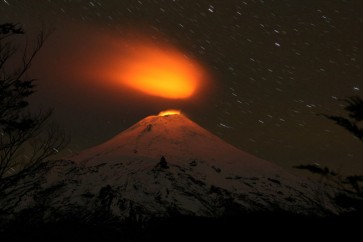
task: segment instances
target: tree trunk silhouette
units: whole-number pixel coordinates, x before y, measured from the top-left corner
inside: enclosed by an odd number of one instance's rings
[[[29,104],[27,98],[35,92],[35,79],[31,79],[25,78],[25,74],[29,69],[34,59],[43,46],[50,33],[44,30],[40,31],[35,42],[33,48],[26,42],[23,48],[16,41],[24,32],[22,28],[15,24],[10,23],[0,24],[0,178],[11,175],[24,168],[41,161],[63,148],[67,142],[66,136],[60,129],[56,129],[54,125],[45,130],[46,123],[52,113],[52,110],[30,113],[27,109]],[[30,155],[21,152],[30,149]]]

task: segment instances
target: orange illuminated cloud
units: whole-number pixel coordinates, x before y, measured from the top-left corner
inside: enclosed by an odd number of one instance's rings
[[[191,97],[195,92],[201,83],[203,76],[203,72],[202,67],[198,65],[195,61],[187,57],[181,52],[168,46],[159,46],[144,43],[143,45],[139,44],[129,45],[126,54],[120,64],[119,77],[122,83],[126,86],[144,93],[165,98],[178,99],[183,99]]]

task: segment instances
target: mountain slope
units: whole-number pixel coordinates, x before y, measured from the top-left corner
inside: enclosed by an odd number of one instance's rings
[[[226,193],[234,192],[242,194],[244,198],[238,200],[246,211],[259,209],[266,210],[271,210],[271,204],[284,210],[295,210],[300,206],[307,206],[305,203],[311,203],[309,206],[321,206],[317,200],[317,189],[316,185],[294,176],[272,163],[255,157],[232,146],[198,125],[183,115],[168,115],[164,116],[149,116],[106,142],[70,158],[85,166],[104,164],[118,164],[118,162],[127,160],[128,162],[123,169],[130,169],[126,174],[133,173],[138,177],[133,180],[134,184],[142,183],[143,189],[147,191],[153,182],[160,183],[159,187],[154,188],[155,192],[160,192],[167,187],[171,190],[178,190],[168,183],[168,179],[173,176],[178,182],[179,191],[182,188],[192,194],[196,192],[188,180],[196,180],[201,190],[201,183],[208,187],[216,187],[220,189],[224,189]],[[167,169],[161,169],[163,175],[169,174],[164,178],[155,177],[161,181],[149,181],[149,174],[143,174],[143,170],[154,169],[159,165],[162,158]],[[309,208],[310,213],[315,209]],[[183,197],[179,197],[175,200],[179,200]],[[327,210],[335,208],[332,206]]]
[[[103,144],[90,149],[72,157],[73,160],[84,162],[93,161],[99,162],[102,161],[112,162],[122,157],[146,157],[156,159],[160,159],[163,155],[167,161],[175,165],[195,160],[206,161],[211,165],[229,167],[235,171],[236,169],[244,175],[252,175],[256,172],[260,174],[264,172],[270,174],[282,170],[270,162],[259,159],[228,144],[219,138],[190,120],[183,115],[167,115],[165,116],[149,116]]]
[[[155,218],[165,218],[177,216],[217,217],[232,216],[262,212],[300,214],[315,216],[322,216],[346,212],[350,209],[341,207],[334,202],[336,191],[327,187],[323,190],[316,184],[292,175],[272,163],[257,158],[231,146],[182,115],[149,116],[105,143],[85,151],[67,160],[47,162],[24,172],[19,176],[10,177],[0,184],[0,225],[19,222],[29,224],[48,223],[57,223],[69,220],[95,224],[111,221],[121,223],[132,221],[139,223]]]

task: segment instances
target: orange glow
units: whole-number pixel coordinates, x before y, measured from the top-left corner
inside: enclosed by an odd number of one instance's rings
[[[161,111],[158,115],[159,116],[164,116],[173,115],[177,115],[181,114],[181,111],[179,110],[170,109],[170,110]]]
[[[143,45],[139,44],[129,45],[124,59],[120,62],[119,77],[123,84],[134,89],[150,95],[173,99],[183,99],[191,97],[201,83],[203,74],[202,68],[194,61],[185,56],[184,54],[174,48],[163,46],[158,46],[144,43]]]

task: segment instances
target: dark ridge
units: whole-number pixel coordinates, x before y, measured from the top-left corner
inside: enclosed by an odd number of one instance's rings
[[[111,222],[104,224],[99,221],[88,221],[87,223],[75,222],[72,219],[54,224],[26,224],[11,224],[6,227],[2,227],[0,235],[1,241],[53,241],[57,242],[66,241],[194,241],[197,239],[201,241],[245,241],[249,238],[260,239],[281,239],[285,238],[293,240],[304,238],[308,239],[317,238],[332,238],[338,235],[352,236],[360,231],[360,227],[363,217],[362,213],[353,213],[342,216],[331,216],[323,218],[309,217],[301,215],[294,215],[282,212],[278,213],[253,213],[235,217],[228,216],[220,218],[211,218],[187,216],[175,216],[171,218],[156,218],[144,223],[128,222],[123,223]]]

